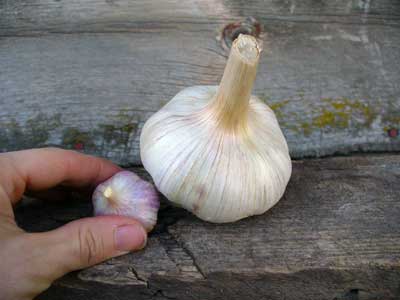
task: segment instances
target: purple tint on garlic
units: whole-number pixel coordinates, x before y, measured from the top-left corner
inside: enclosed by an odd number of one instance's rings
[[[158,193],[152,184],[143,180],[133,172],[125,171],[121,171],[116,174],[104,182],[97,186],[93,194],[92,198],[94,209],[94,213],[96,216],[105,215],[119,215],[131,217],[139,221],[148,232],[152,230],[157,221],[157,214],[160,206]]]

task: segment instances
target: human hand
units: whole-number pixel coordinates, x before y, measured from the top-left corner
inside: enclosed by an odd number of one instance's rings
[[[143,248],[146,242],[147,236],[146,232],[138,222],[128,217],[112,216],[93,217],[77,220],[51,231],[42,233],[28,233],[19,228],[14,219],[13,207],[20,199],[25,191],[36,191],[45,190],[58,185],[78,188],[97,184],[121,170],[116,166],[105,160],[71,151],[52,148],[19,151],[0,154],[0,296],[1,300],[26,300],[31,299],[49,287],[54,280],[71,271],[91,266],[107,259],[124,254],[130,251]]]

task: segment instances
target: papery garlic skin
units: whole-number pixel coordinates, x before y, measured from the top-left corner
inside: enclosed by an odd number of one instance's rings
[[[283,194],[291,174],[291,161],[287,144],[273,111],[256,97],[250,95],[255,76],[259,53],[255,40],[251,37],[241,35],[234,43],[220,86],[195,86],[183,90],[146,122],[143,128],[140,141],[142,162],[145,168],[151,175],[159,191],[171,201],[185,208],[204,220],[219,223],[235,221],[253,215],[261,214],[276,204]],[[244,44],[245,51],[240,50]]]
[[[104,182],[97,186],[93,194],[92,199],[94,209],[94,213],[96,216],[103,215],[118,215],[131,217],[139,221],[148,232],[152,230],[157,221],[157,215],[160,204],[159,201],[159,197],[157,192],[152,184],[143,180],[133,172],[125,171],[121,171],[116,174]]]

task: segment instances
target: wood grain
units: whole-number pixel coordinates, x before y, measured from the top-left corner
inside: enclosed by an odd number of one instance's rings
[[[283,199],[266,214],[230,224],[220,225],[203,222],[181,209],[171,207],[164,203],[159,216],[160,220],[145,250],[108,261],[92,268],[70,274],[56,282],[39,299],[194,299],[316,299],[320,300],[381,299],[398,299],[400,295],[399,285],[400,275],[400,185],[400,155],[371,155],[307,160],[294,162],[293,176]],[[92,213],[88,202],[76,200],[63,204],[35,203],[25,204],[18,208],[16,213],[19,224],[30,231],[41,231],[59,226],[68,221]],[[150,178],[142,169],[136,169],[143,177]]]
[[[212,27],[209,31],[181,33],[177,32],[146,34],[135,33],[107,34],[53,35],[40,37],[4,38],[0,44],[1,87],[0,98],[0,150],[4,151],[46,145],[60,145],[67,148],[83,149],[87,152],[105,157],[124,165],[140,163],[139,152],[139,135],[145,120],[184,87],[201,84],[218,84],[227,58],[215,39]],[[397,66],[400,61],[400,31],[390,27],[368,27],[368,42],[362,42],[363,30],[361,26],[328,25],[324,28],[319,25],[302,23],[290,24],[277,22],[269,25],[265,39],[266,49],[262,57],[254,92],[274,109],[286,136],[293,157],[319,156],[356,151],[391,151],[400,149],[400,139],[388,137],[387,129],[399,127],[400,113],[400,76]],[[347,40],[347,34],[356,41]]]
[[[116,32],[133,31],[148,32],[172,29],[184,29],[188,26],[194,25],[199,29],[206,28],[208,24],[220,24],[248,16],[252,16],[266,23],[278,20],[305,22],[359,24],[400,25],[399,4],[398,0],[363,0],[359,1],[349,0],[330,1],[296,0],[285,1],[267,0],[253,0],[249,1],[237,0],[215,0],[211,1],[199,0],[182,1],[172,0],[164,1],[94,0],[80,1],[76,0],[66,1],[41,0],[31,1],[20,1],[0,0],[0,29],[1,35],[27,35],[48,33],[105,32]]]
[[[139,137],[143,125],[147,118],[183,88],[193,85],[215,85],[219,83],[228,54],[216,38],[226,24],[251,16],[257,18],[263,28],[260,37],[265,44],[254,92],[274,109],[289,144],[293,158],[313,157],[354,152],[400,151],[400,103],[400,59],[399,2],[394,0],[376,1],[294,1],[165,1],[161,3],[152,1],[52,1],[48,0],[26,1],[0,1],[0,151],[55,145],[105,157],[123,165],[140,164]]]

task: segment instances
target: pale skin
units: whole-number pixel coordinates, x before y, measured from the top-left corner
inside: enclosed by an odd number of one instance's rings
[[[147,235],[142,226],[135,220],[130,218],[117,216],[91,217],[77,220],[51,231],[40,233],[27,233],[16,225],[13,208],[20,200],[23,194],[28,191],[33,193],[48,190],[57,186],[75,188],[92,187],[120,171],[119,167],[106,160],[70,151],[52,148],[28,150],[0,154],[0,300],[30,300],[48,288],[54,280],[71,271],[88,267],[110,258],[124,254],[128,252],[141,249],[145,246]],[[57,196],[53,193],[53,197],[56,201]]]

